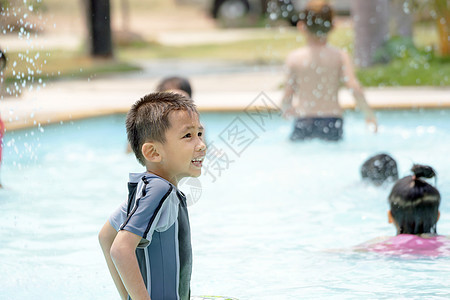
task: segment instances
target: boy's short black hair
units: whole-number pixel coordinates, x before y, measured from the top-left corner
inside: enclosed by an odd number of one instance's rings
[[[381,185],[385,182],[393,182],[398,180],[398,173],[397,164],[395,160],[389,155],[384,153],[380,153],[371,157],[365,161],[361,167],[360,172],[363,179],[372,183],[377,186]]]
[[[166,141],[165,134],[171,125],[168,117],[170,112],[179,110],[186,111],[190,114],[198,114],[196,107],[192,100],[182,95],[168,92],[156,92],[144,96],[133,105],[127,115],[126,120],[126,127],[128,140],[132,149],[135,154],[138,161],[145,166],[145,159],[142,153],[141,148],[144,143],[152,141],[164,143]]]
[[[440,203],[440,194],[437,189],[425,181],[420,178],[423,177],[430,178],[435,176],[436,174],[430,166],[414,165],[412,169],[414,175],[405,177],[399,180],[393,187],[388,199],[392,216],[398,227],[398,234],[411,234],[436,233],[436,224],[438,216],[438,211]]]

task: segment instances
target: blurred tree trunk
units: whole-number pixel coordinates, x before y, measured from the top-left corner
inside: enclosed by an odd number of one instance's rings
[[[113,53],[111,28],[110,11],[110,0],[84,0],[87,11],[88,33],[88,38],[90,46],[90,54],[95,57],[112,57]]]
[[[411,2],[410,0],[391,0],[390,3],[391,16],[390,17],[391,22],[393,25],[393,35],[405,37],[412,38],[412,28],[413,22]]]
[[[435,7],[437,15],[437,24],[439,36],[439,46],[440,54],[444,56],[450,56],[450,0],[434,0]]]
[[[355,44],[354,49],[355,65],[362,67],[366,67],[371,66],[374,62],[373,58],[377,49],[383,45],[383,43],[389,39],[389,23],[388,0],[372,0],[368,1],[364,0],[351,0],[351,10],[355,33]]]

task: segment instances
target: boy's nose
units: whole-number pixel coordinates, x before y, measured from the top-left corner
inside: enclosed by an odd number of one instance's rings
[[[206,145],[203,141],[199,141],[201,142],[197,145],[196,149],[198,152],[205,151],[207,147],[206,146]]]

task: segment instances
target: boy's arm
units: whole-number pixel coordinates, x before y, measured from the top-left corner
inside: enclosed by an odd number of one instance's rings
[[[118,271],[128,293],[133,300],[142,300],[140,299],[151,300],[141,274],[135,252],[137,246],[142,238],[135,234],[125,230],[120,230],[115,238],[110,251],[111,257]]]
[[[360,109],[364,112],[366,118],[366,122],[373,124],[375,133],[377,130],[377,123],[375,115],[373,111],[366,101],[363,91],[356,77],[354,70],[353,65],[349,56],[346,51],[342,51],[343,70],[344,82],[347,88],[351,90],[357,106]]]
[[[112,277],[116,287],[120,295],[121,299],[127,300],[128,294],[117,270],[111,258],[110,251],[115,238],[117,234],[116,230],[112,226],[108,220],[101,230],[98,236],[99,240],[109,271]]]

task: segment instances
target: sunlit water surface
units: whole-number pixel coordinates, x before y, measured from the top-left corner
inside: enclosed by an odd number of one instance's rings
[[[401,176],[407,175],[413,162],[429,164],[438,171],[438,187],[442,193],[441,216],[438,226],[438,233],[450,235],[450,110],[437,111],[378,112],[380,127],[378,135],[368,133],[361,115],[347,113],[345,117],[345,139],[340,143],[308,142],[291,144],[287,138],[291,129],[291,122],[272,115],[263,123],[244,114],[202,114],[202,121],[206,128],[206,137],[211,149],[220,150],[216,156],[210,156],[208,174],[202,175],[194,201],[201,191],[201,198],[190,207],[194,261],[192,284],[192,295],[226,295],[242,299],[383,298],[450,298],[450,258],[415,258],[393,257],[333,250],[346,249],[377,236],[395,235],[394,229],[387,221],[387,196],[391,186],[376,188],[361,183],[358,168],[368,156],[385,150],[397,160]],[[127,173],[142,170],[133,156],[125,154],[126,140],[123,114],[7,133],[1,175],[5,189],[0,191],[0,208],[2,219],[0,229],[0,299],[119,299],[97,243],[97,233],[110,214],[126,197]],[[184,184],[185,194],[194,193],[190,185]]]

